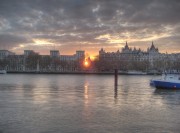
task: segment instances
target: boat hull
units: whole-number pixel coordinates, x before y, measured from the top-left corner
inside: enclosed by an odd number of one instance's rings
[[[0,74],[6,74],[6,71],[4,70],[0,70]]]
[[[180,83],[175,82],[171,82],[158,80],[153,80],[153,83],[156,88],[161,89],[180,89]]]

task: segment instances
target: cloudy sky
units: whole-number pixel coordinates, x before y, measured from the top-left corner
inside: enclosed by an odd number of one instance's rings
[[[8,49],[17,53],[22,53],[24,49],[32,49],[43,54],[49,54],[49,49],[59,49],[61,54],[71,54],[75,53],[75,50],[82,49],[88,53],[93,55],[97,54],[100,48],[102,47],[107,51],[116,51],[124,46],[126,41],[128,42],[129,46],[140,48],[145,50],[150,46],[152,41],[154,41],[155,46],[159,47],[160,52],[180,52],[180,0],[0,0],[0,49]]]

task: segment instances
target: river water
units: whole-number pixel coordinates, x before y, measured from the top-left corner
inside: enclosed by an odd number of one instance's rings
[[[117,88],[114,87],[114,75],[61,75],[51,74],[47,75],[43,74],[8,74],[4,75],[0,75],[0,133],[140,133],[180,133],[180,91],[176,90],[157,90],[154,88],[149,86],[149,80],[154,76],[137,76],[119,75],[118,84]]]

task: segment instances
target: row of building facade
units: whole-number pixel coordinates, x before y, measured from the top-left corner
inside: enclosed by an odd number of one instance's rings
[[[158,47],[157,49],[152,41],[152,43],[150,47],[145,51],[141,50],[142,49],[133,48],[129,47],[127,41],[125,45],[120,52],[120,50],[115,51],[117,52],[106,52],[103,48],[99,50],[98,60],[94,61],[93,65],[89,69],[95,70],[98,71],[111,71],[111,70],[116,68],[120,70],[125,70],[123,71],[132,70],[145,71],[152,70],[163,71],[169,69],[175,70],[179,71],[180,67],[180,53],[166,54],[168,53],[160,53]],[[24,54],[20,55],[16,55],[16,54],[7,50],[0,50],[0,69],[5,69],[8,71],[57,71],[61,72],[72,71],[80,71],[84,70],[82,65],[85,58],[85,51],[81,50],[76,51],[76,53],[72,55],[61,55],[59,51],[60,50],[50,50],[50,54],[48,55],[40,55],[32,50],[24,50]]]
[[[81,50],[76,51],[76,53],[72,55],[60,55],[60,54],[59,50],[50,50],[50,55],[40,55],[32,50],[24,50],[24,54],[20,55],[16,55],[16,54],[7,50],[0,50],[0,69],[4,69],[11,72],[25,71],[28,72],[42,71],[46,72],[47,71],[79,71],[80,67],[80,62],[82,62],[84,60],[85,56],[85,51]]]
[[[152,43],[150,47],[145,51],[141,50],[140,48],[138,49],[129,47],[127,41],[125,45],[122,49],[121,52],[118,50],[115,52],[107,52],[102,48],[99,52],[99,60],[102,61],[107,62],[111,62],[115,67],[119,67],[119,69],[123,68],[123,66],[128,66],[124,69],[132,69],[139,65],[139,66],[143,67],[140,69],[149,70],[157,70],[162,71],[166,69],[180,69],[180,62],[179,64],[180,58],[180,53],[174,53],[170,54],[166,53],[160,53],[158,47],[157,49],[152,41]],[[130,66],[132,67],[127,67]]]

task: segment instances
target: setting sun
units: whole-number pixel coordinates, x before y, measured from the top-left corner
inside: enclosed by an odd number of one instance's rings
[[[86,58],[83,63],[83,66],[87,68],[88,67],[90,67],[91,63],[90,58]]]
[[[87,61],[85,61],[84,64],[85,67],[88,67],[89,66],[89,62]]]

